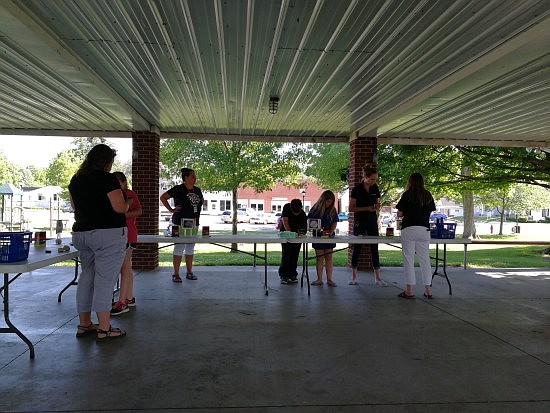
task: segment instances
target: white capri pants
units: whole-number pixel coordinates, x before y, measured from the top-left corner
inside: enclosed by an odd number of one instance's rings
[[[173,255],[176,256],[189,255],[193,255],[194,253],[194,249],[195,245],[194,243],[190,243],[188,244],[175,244],[173,248]]]
[[[414,256],[416,252],[418,258],[422,279],[424,285],[431,285],[432,279],[432,270],[430,260],[430,254],[429,250],[430,240],[430,230],[423,226],[412,226],[401,229],[401,235],[403,258],[403,263],[405,284],[416,285],[415,279]]]

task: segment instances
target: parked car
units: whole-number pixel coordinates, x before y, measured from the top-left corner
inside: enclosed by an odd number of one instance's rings
[[[338,215],[339,222],[340,221],[347,221],[349,218],[348,214],[345,212],[340,212]]]
[[[231,211],[230,211],[226,210],[228,211],[223,211],[221,215],[221,221],[224,223],[231,223],[232,221],[232,216]]]
[[[448,219],[448,215],[442,212],[435,212],[430,215],[430,220],[435,220],[441,218],[444,220]]]
[[[245,223],[250,222],[250,219],[252,215],[247,212],[247,211],[243,209],[239,209],[237,212],[237,222],[240,223]],[[221,218],[222,222],[227,223],[232,223],[232,219],[233,219],[231,211],[224,211],[221,216]]]
[[[266,214],[261,213],[257,213],[257,214],[250,216],[249,221],[252,224],[267,224],[267,221]]]
[[[280,211],[279,213],[270,212],[272,213],[265,213],[264,216],[266,222],[264,223],[269,224],[277,224],[278,220],[281,215]]]

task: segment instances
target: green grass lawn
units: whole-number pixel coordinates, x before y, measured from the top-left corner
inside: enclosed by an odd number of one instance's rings
[[[467,257],[468,266],[478,268],[517,268],[550,267],[550,257],[543,254],[544,246],[516,246],[501,248],[493,248],[473,249],[469,246]],[[217,251],[211,248],[200,251],[205,244],[197,244],[194,259],[194,266],[229,266],[250,265],[253,260],[251,256],[226,250]],[[402,254],[400,249],[380,249],[380,261],[383,266],[402,267]],[[449,248],[447,252],[447,265],[459,267],[463,265],[464,253],[461,245],[459,250],[453,250]],[[268,249],[268,265],[279,265],[281,256],[279,245]],[[159,251],[159,266],[172,266],[172,260],[171,247]],[[335,252],[333,259],[335,266],[344,267],[348,266],[348,250]],[[251,252],[252,248],[242,245],[238,247]],[[309,256],[314,257],[314,251],[310,248]],[[431,256],[435,256],[435,250],[432,250]],[[263,265],[263,261],[258,261],[258,265]],[[263,247],[259,250],[263,255]],[[311,265],[315,264],[312,259]]]

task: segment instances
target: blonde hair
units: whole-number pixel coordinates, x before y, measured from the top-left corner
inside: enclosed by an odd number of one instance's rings
[[[332,219],[337,214],[335,206],[335,196],[333,192],[329,190],[325,190],[321,195],[315,204],[312,206],[311,211],[314,215],[322,217],[327,213],[329,214]],[[326,203],[327,200],[331,200],[332,202],[331,206],[328,209]]]

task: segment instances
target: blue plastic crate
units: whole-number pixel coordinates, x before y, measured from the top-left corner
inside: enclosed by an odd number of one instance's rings
[[[0,263],[7,263],[25,260],[28,258],[29,248],[33,237],[31,232],[2,232],[0,235]]]
[[[431,238],[436,239],[455,239],[455,234],[457,223],[444,223],[440,222],[438,223],[430,223]]]

